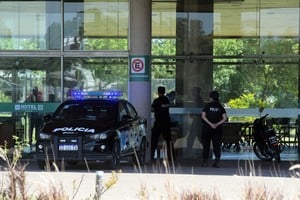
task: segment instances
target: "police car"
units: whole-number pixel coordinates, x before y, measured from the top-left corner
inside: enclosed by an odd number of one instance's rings
[[[67,100],[60,104],[54,113],[44,116],[44,125],[38,136],[36,144],[36,153],[35,157],[38,164],[41,169],[45,169],[46,164],[56,161],[63,161],[70,164],[81,162],[98,161],[109,161],[111,167],[115,169],[119,166],[121,157],[126,156],[132,156],[135,161],[142,165],[145,161],[146,145],[146,130],[147,122],[145,118],[139,116],[133,105],[126,100],[111,97],[120,96],[121,92],[114,92],[75,92],[71,95],[76,97],[75,98]],[[87,96],[97,96],[97,98],[82,98],[82,95]]]

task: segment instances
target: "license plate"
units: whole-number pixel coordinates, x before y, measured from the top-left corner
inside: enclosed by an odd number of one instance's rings
[[[76,144],[60,144],[59,147],[59,151],[78,151],[78,145]]]
[[[271,136],[273,137],[269,137],[269,140],[271,144],[273,144],[277,143],[277,139],[276,136]]]

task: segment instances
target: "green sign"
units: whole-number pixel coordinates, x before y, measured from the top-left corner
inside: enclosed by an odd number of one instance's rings
[[[40,102],[42,103],[0,103],[0,112],[41,112],[43,113],[54,112],[60,103],[44,103]]]
[[[131,56],[130,59],[130,75],[129,80],[132,81],[150,81],[150,73],[149,60],[150,62],[149,56]]]

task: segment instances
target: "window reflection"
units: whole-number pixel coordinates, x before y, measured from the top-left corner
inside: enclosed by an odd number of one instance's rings
[[[128,50],[128,0],[104,1],[94,1],[65,1],[63,6],[64,12],[64,50]],[[0,12],[0,49],[7,50],[59,50],[61,47],[61,29],[62,25],[61,21],[62,17],[61,4],[60,0],[52,1],[1,1]]]
[[[249,0],[251,1],[235,1],[231,2],[221,1],[215,1],[214,6],[214,35],[217,37],[277,37],[279,36],[284,37],[298,37],[299,33],[299,0],[292,0],[287,2],[277,1]]]
[[[61,27],[60,18],[61,20],[60,1],[58,0],[56,1],[1,1],[0,12],[0,49],[5,50],[47,50],[60,49],[60,25]]]
[[[44,113],[53,111],[61,100],[61,81],[60,58],[42,57],[0,57],[0,100],[1,104],[0,123],[0,127],[7,127],[2,130],[3,134],[10,138],[9,145],[13,145],[11,133],[23,142],[28,142],[30,145],[34,144],[35,139],[42,126],[42,117]]]
[[[64,84],[65,98],[69,97],[72,91],[76,90],[87,91],[99,91],[115,89],[123,91],[123,95],[127,94],[128,76],[128,69],[127,65],[128,61],[127,58],[83,58],[79,59],[75,58],[66,58],[64,62]]]
[[[60,62],[58,58],[34,58],[18,57],[14,58],[0,58],[0,102],[25,102],[31,94],[36,87],[40,93],[40,97],[43,102],[47,102],[60,101],[61,96],[60,93],[61,88],[60,79],[61,75],[60,70]]]
[[[64,3],[64,50],[128,50],[128,1],[120,0],[116,0],[114,1],[87,1],[89,2],[68,1]]]

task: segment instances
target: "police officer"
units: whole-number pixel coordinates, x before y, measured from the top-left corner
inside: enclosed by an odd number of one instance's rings
[[[42,115],[37,112],[32,112],[28,115],[30,119],[29,134],[29,144],[32,145],[33,139],[33,133],[35,133],[34,137],[36,139],[39,132],[42,127],[43,124]],[[43,95],[41,91],[35,86],[32,91],[32,94],[31,94],[27,97],[26,102],[42,102],[43,100]],[[35,128],[35,132],[33,131]]]
[[[203,164],[202,162],[203,167],[207,167],[208,165],[208,161],[210,149],[210,144],[212,140],[213,147],[213,150],[215,158],[215,163],[214,161],[213,167],[215,167],[219,168],[220,166],[221,149],[222,129],[222,125],[226,120],[227,122],[227,115],[225,110],[223,106],[220,104],[219,99],[219,93],[216,91],[212,91],[210,94],[210,102],[205,105],[202,111],[201,115],[203,122],[202,137],[201,137],[203,144]]]
[[[151,159],[153,162],[154,158],[155,152],[157,149],[160,135],[162,135],[165,140],[167,144],[167,155],[169,160],[172,158],[171,151],[173,151],[173,147],[171,139],[170,120],[170,116],[169,111],[170,103],[168,97],[165,96],[165,87],[159,85],[158,90],[158,98],[154,99],[152,103],[152,112],[154,112],[154,115],[155,119],[154,124],[152,128],[151,145]]]

